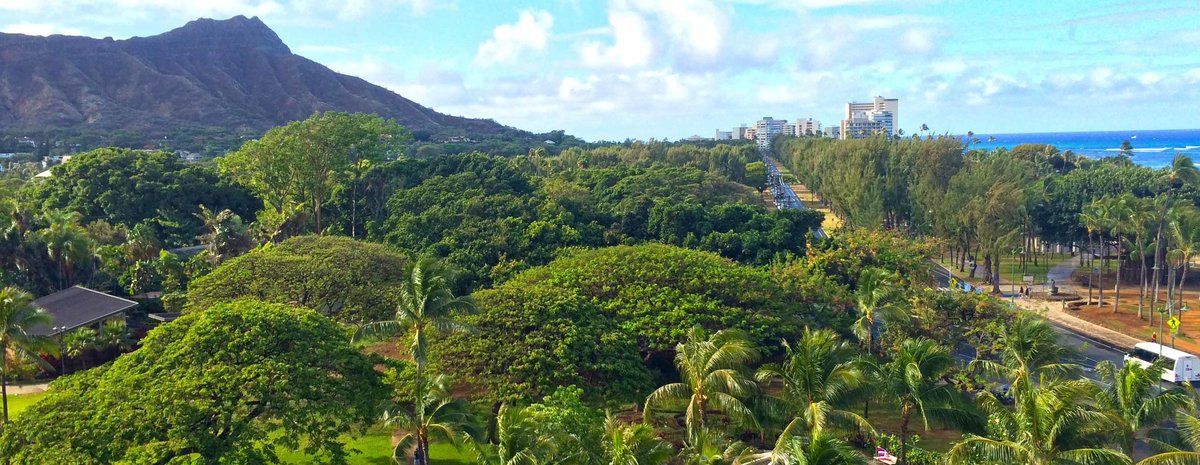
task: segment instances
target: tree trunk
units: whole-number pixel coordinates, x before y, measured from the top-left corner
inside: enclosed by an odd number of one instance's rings
[[[7,395],[7,346],[5,345],[0,346],[0,396],[2,396],[3,410],[3,422],[7,425],[9,418],[9,409]]]
[[[1123,265],[1121,250],[1118,245],[1117,254],[1117,270],[1115,288],[1114,294],[1113,313],[1118,313],[1120,300],[1120,290],[1122,266]]]
[[[1001,275],[1001,254],[997,253],[994,261],[994,265],[995,271],[992,275],[993,293],[998,294],[1002,292],[1000,288]]]
[[[1144,303],[1146,291],[1147,281],[1146,273],[1147,267],[1144,245],[1141,240],[1142,238],[1140,232],[1135,241],[1139,249],[1140,260],[1141,264],[1140,275],[1139,300],[1138,305],[1138,318],[1140,319],[1144,317]]]
[[[1103,296],[1104,298],[1103,274],[1105,271],[1105,265],[1107,258],[1107,241],[1104,240],[1103,234],[1100,235],[1101,245],[1101,262],[1097,276],[1097,280],[1099,289],[1098,294],[1098,308],[1104,305]]]
[[[1094,284],[1095,284],[1095,271],[1093,256],[1093,236],[1089,230],[1088,239],[1088,249],[1087,253],[1088,259],[1089,276],[1088,287],[1088,305],[1090,305],[1092,301]]]
[[[905,465],[907,464],[907,449],[908,427],[911,415],[911,408],[906,406],[902,408],[900,431],[900,454],[898,458],[898,464]]]

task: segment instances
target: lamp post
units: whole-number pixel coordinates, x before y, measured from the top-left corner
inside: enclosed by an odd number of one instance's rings
[[[64,375],[66,374],[65,365],[65,339],[64,339],[66,328],[65,326],[57,326],[52,329],[59,334],[59,345],[60,350],[59,354],[60,368],[60,376]]]
[[[1015,301],[1016,292],[1015,289],[1015,257],[1020,253],[1024,253],[1024,247],[1018,247],[1013,249],[1012,249],[1011,253],[1014,258],[1010,260],[1010,301]]]
[[[1191,309],[1185,304],[1183,304],[1179,310],[1180,322],[1182,319],[1182,314]],[[1176,335],[1178,331],[1178,325],[1172,332],[1171,336],[1172,348],[1175,348],[1175,341]]]
[[[1153,327],[1153,316],[1157,302],[1158,296],[1156,291],[1151,298],[1151,303],[1150,301],[1151,308],[1149,313],[1150,319],[1149,323],[1151,328]],[[1156,264],[1152,267],[1152,275],[1157,280],[1159,275],[1158,274],[1160,269],[1158,263],[1154,263]],[[1090,291],[1090,284],[1089,286],[1089,293]]]
[[[1169,308],[1163,307],[1158,309],[1160,316],[1160,326],[1158,334],[1162,335],[1163,331],[1163,323],[1165,319],[1165,315],[1168,311]],[[1159,353],[1159,358],[1163,357],[1162,356],[1163,342],[1160,338],[1158,342],[1160,346]]]

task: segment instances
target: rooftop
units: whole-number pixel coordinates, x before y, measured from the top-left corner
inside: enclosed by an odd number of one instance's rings
[[[101,321],[121,313],[136,306],[136,302],[79,286],[75,286],[37,299],[32,302],[34,306],[44,309],[53,316],[54,321],[49,328],[44,326],[31,328],[30,332],[37,335],[47,335],[52,336]]]

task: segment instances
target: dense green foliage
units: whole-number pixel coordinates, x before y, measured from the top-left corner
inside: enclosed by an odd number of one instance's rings
[[[774,283],[769,273],[707,253],[654,244],[575,251],[543,267],[531,269],[494,288],[477,293],[481,314],[469,320],[479,329],[474,335],[457,335],[440,341],[446,364],[457,377],[488,388],[489,393],[502,397],[535,397],[549,393],[554,385],[577,384],[593,395],[614,401],[635,399],[647,391],[652,371],[667,369],[668,351],[694,326],[743,329],[759,345],[795,333],[805,324],[829,319],[829,308],[800,291],[789,291]]]
[[[230,209],[246,218],[252,218],[258,202],[249,191],[217,175],[211,165],[187,164],[175,155],[164,152],[121,149],[98,149],[73,156],[70,161],[54,168],[49,179],[31,184],[26,194],[40,209],[65,209],[79,213],[83,224],[99,221],[130,228],[143,223],[151,225],[159,239],[170,245],[190,245],[203,231],[203,223],[196,217],[201,205],[217,210]]]
[[[275,445],[303,449],[308,453],[327,457],[331,463],[344,463],[345,452],[337,437],[356,426],[372,420],[387,391],[367,358],[349,344],[347,336],[333,322],[310,310],[243,299],[189,315],[151,332],[138,351],[125,355],[112,364],[58,381],[51,393],[11,424],[0,438],[0,452],[20,464],[193,463],[275,463]]]
[[[243,298],[253,298],[269,302],[306,306],[345,322],[363,322],[384,319],[393,314],[397,299],[394,289],[404,278],[405,259],[383,246],[335,236],[299,236],[280,243],[267,246],[229,261],[192,283],[188,291],[188,309],[201,310],[222,302]]]

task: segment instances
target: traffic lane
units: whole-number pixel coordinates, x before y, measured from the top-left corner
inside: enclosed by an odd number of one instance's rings
[[[1125,351],[1089,337],[1058,326],[1052,325],[1058,336],[1060,343],[1075,352],[1074,362],[1083,367],[1085,376],[1090,379],[1098,381],[1095,372],[1096,365],[1103,361],[1108,361],[1119,367],[1123,364],[1123,359]]]

